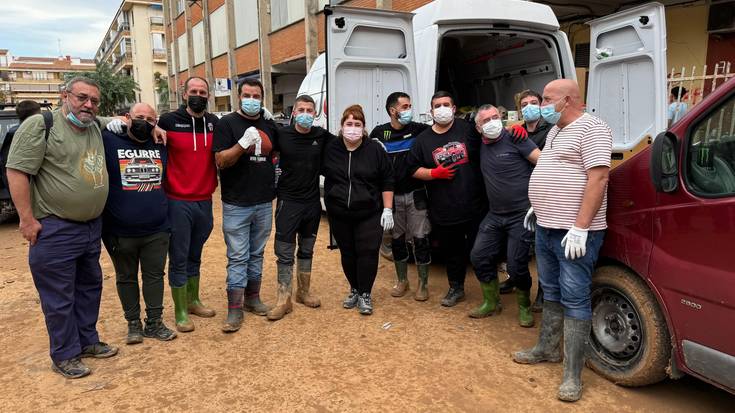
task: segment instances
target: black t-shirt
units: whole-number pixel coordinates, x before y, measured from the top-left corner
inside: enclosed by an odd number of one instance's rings
[[[420,167],[432,169],[441,164],[448,166],[456,165],[454,178],[450,180],[445,179],[426,181],[429,200],[429,216],[432,222],[441,225],[452,225],[467,222],[484,215],[486,211],[486,200],[480,168],[480,136],[472,124],[462,119],[455,119],[450,129],[441,135],[428,128],[418,136],[407,158],[409,172],[413,174]]]
[[[554,125],[550,124],[542,119],[540,119],[537,125],[535,130],[532,132],[528,131],[528,128],[526,123],[523,124],[523,126],[529,134],[529,140],[533,141],[538,148],[538,149],[543,150],[546,142],[546,138],[550,130]]]
[[[293,125],[279,129],[278,137],[274,142],[274,150],[279,152],[279,163],[282,173],[278,181],[277,193],[279,198],[292,201],[311,201],[319,199],[319,178],[324,147],[334,136],[324,129],[319,127],[314,127],[306,134],[300,134]]]
[[[169,231],[168,208],[167,197],[162,187],[162,182],[167,166],[167,151],[165,145],[157,144],[150,140],[144,143],[135,142],[126,135],[120,135],[104,130],[102,134],[104,145],[106,166],[109,177],[109,192],[103,215],[103,233],[123,237],[139,237]]]
[[[388,123],[375,127],[371,133],[370,138],[380,140],[384,145],[392,163],[395,175],[395,194],[402,194],[409,193],[424,187],[424,182],[413,178],[407,167],[406,159],[411,148],[414,144],[416,137],[422,132],[430,126],[422,123],[411,122],[399,130],[395,129]]]
[[[249,206],[272,201],[275,197],[275,173],[272,159],[273,143],[277,138],[277,125],[271,120],[266,120],[260,117],[256,120],[251,120],[244,117],[237,112],[233,112],[221,118],[215,129],[212,150],[218,152],[228,149],[235,145],[249,127],[253,126],[258,130],[262,138],[261,155],[255,155],[255,146],[251,146],[238,160],[233,166],[219,170],[222,202],[239,206]]]
[[[484,180],[490,211],[497,214],[507,214],[527,210],[530,206],[528,195],[528,186],[533,166],[527,158],[537,147],[530,139],[515,143],[508,132],[503,131],[500,139],[494,143],[481,145],[481,169]]]

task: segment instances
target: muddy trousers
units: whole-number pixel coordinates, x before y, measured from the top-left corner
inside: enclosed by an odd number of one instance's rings
[[[379,250],[383,234],[383,230],[380,224],[380,212],[363,218],[337,217],[330,215],[329,220],[331,230],[341,254],[341,261],[344,273],[352,289],[356,289],[361,294],[371,292],[377,273]]]
[[[164,279],[164,271],[170,235],[167,231],[139,237],[119,237],[111,235],[104,235],[103,241],[115,268],[117,292],[127,321],[135,321],[140,319],[140,292],[138,280],[138,269],[140,268],[142,283],[142,293],[146,308],[146,315],[148,320],[156,320],[161,318],[163,309]]]
[[[79,356],[83,347],[100,342],[96,327],[99,311],[102,288],[102,273],[99,261],[101,246],[101,217],[85,223],[72,222],[50,216],[40,220],[42,228],[35,245],[29,248],[29,263],[34,283],[39,295],[49,337],[51,359],[58,362]]]
[[[470,261],[470,253],[475,242],[481,218],[457,224],[449,225],[432,224],[433,231],[432,236],[439,240],[440,252],[444,257],[449,286],[455,288],[463,288],[466,275],[467,265]]]

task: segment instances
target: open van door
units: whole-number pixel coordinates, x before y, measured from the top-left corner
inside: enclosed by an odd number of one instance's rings
[[[416,98],[417,88],[412,13],[338,6],[325,8],[326,22],[326,54],[328,129],[334,134],[339,130],[341,115],[344,109],[353,104],[358,104],[363,107],[366,118],[366,129],[371,130],[374,126],[390,121],[385,109],[385,101],[390,93],[398,91],[405,92]]]
[[[613,133],[613,152],[632,151],[643,139],[652,138],[667,128],[666,115],[667,96],[666,83],[666,35],[664,6],[659,3],[650,3],[590,21],[590,60],[587,111],[607,122]]]

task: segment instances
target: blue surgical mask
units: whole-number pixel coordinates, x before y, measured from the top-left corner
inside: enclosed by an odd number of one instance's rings
[[[257,99],[251,98],[243,98],[241,101],[241,109],[246,115],[253,116],[257,115],[261,109],[261,101]]]
[[[555,107],[557,103],[545,105],[540,107],[540,113],[544,120],[550,124],[555,125],[559,120],[561,116],[561,112],[557,112]]]
[[[541,117],[541,114],[539,105],[529,104],[522,108],[522,113],[524,121],[533,122],[537,120]]]
[[[407,109],[409,110],[402,111],[398,113],[398,117],[397,119],[400,124],[405,125],[409,124],[411,122],[413,114],[411,109]]]
[[[308,129],[312,127],[314,119],[314,116],[308,113],[300,113],[295,116],[295,120],[296,124],[303,128]]]
[[[80,128],[88,128],[92,123],[91,121],[86,123],[77,118],[70,110],[66,116],[66,117],[71,123]]]

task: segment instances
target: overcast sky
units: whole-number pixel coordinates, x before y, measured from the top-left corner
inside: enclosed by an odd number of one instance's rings
[[[61,42],[61,54],[85,58],[93,58],[111,21],[123,0],[0,0],[0,49],[9,49],[13,56],[59,56],[59,38]]]

